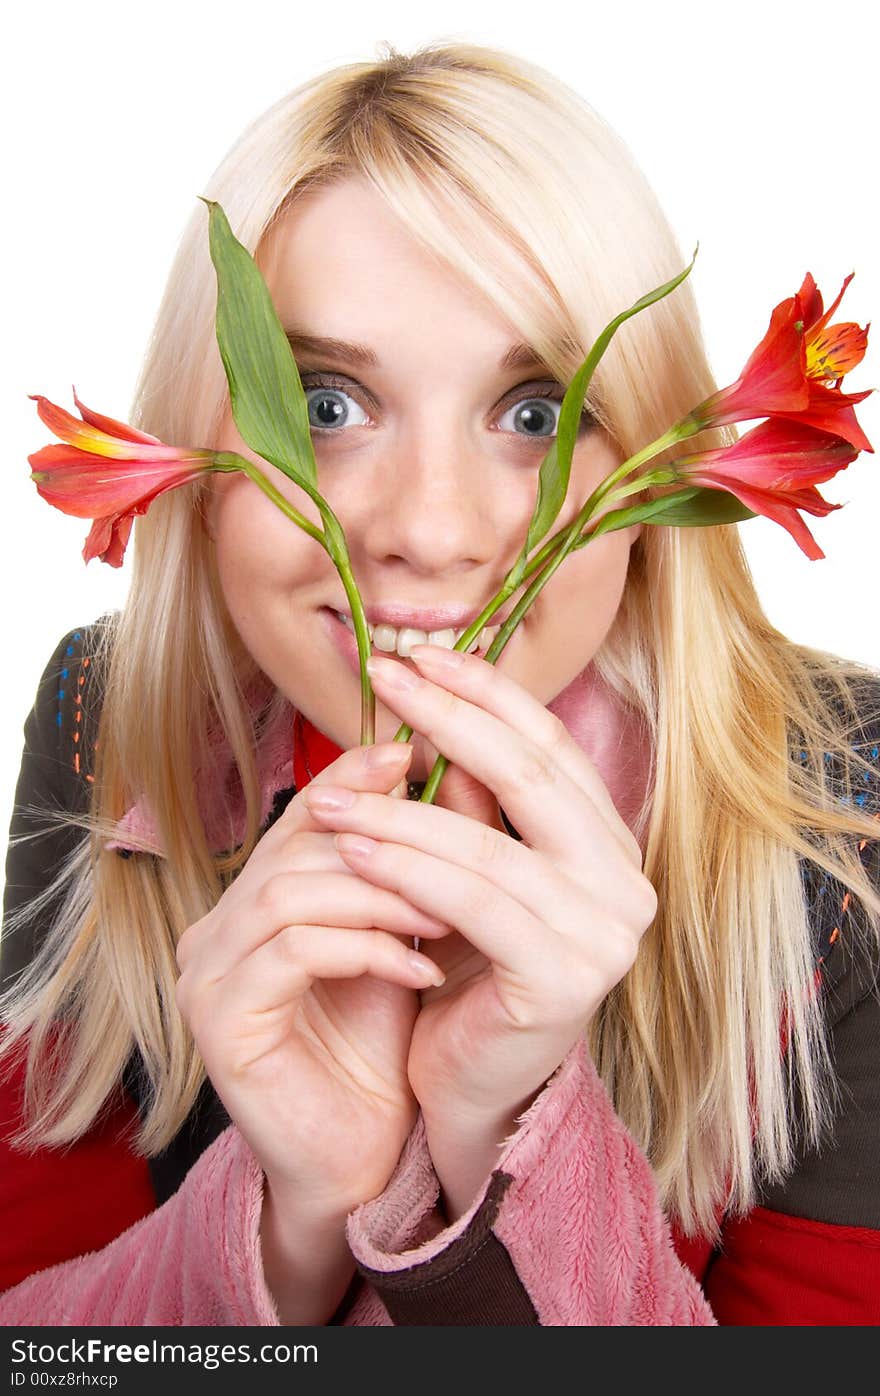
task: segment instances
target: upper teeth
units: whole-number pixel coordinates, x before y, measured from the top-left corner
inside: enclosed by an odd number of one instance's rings
[[[408,627],[397,628],[387,623],[374,624],[368,623],[368,629],[371,640],[376,649],[387,653],[396,652],[401,658],[409,657],[412,647],[419,644],[431,644],[452,649],[464,633],[465,629],[455,630],[450,628],[432,632]],[[480,632],[477,648],[484,651],[488,649],[501,626],[487,626]],[[335,612],[338,618],[354,633],[353,620],[345,613]]]

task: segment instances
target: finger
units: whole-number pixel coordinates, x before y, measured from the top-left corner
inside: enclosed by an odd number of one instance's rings
[[[499,668],[472,654],[453,655],[453,664],[446,663],[446,656],[453,653],[434,646],[414,646],[413,659],[426,679],[491,714],[544,751],[550,751],[553,759],[574,782],[583,789],[604,816],[620,818],[613,801],[596,766],[574,740],[560,720],[523,687]]]
[[[475,656],[461,655],[462,664],[445,669],[441,680],[439,664],[431,681],[404,664],[386,658],[370,660],[370,672],[378,695],[415,730],[425,735],[447,758],[471,772],[493,792],[523,839],[556,861],[576,866],[584,853],[584,828],[599,830],[602,824],[631,858],[641,858],[634,839],[621,818],[597,770],[573,740],[560,720],[511,679]],[[425,662],[423,651],[435,649],[441,657],[455,653],[420,645],[412,651],[426,669],[437,661],[433,655]],[[406,686],[392,686],[389,677]]]
[[[357,878],[356,874],[340,855],[329,832],[313,832],[302,830],[291,838],[274,865],[281,873],[333,873],[350,878]],[[425,926],[407,934],[442,934],[448,929],[414,908],[410,908],[414,916],[422,916]],[[242,908],[248,908],[252,899],[252,889],[248,888],[241,901]],[[236,884],[227,892],[234,904]],[[399,914],[399,909],[389,908],[389,914]],[[240,881],[237,886],[244,894],[246,890]]]
[[[501,829],[492,828],[454,810],[410,800],[390,800],[380,794],[346,792],[332,785],[319,792],[305,792],[314,818],[336,831],[365,836],[385,844],[416,849],[487,879],[534,914],[543,917],[560,908],[560,870],[550,860],[516,840]],[[316,800],[321,796],[352,796],[352,804],[340,810],[320,810]],[[353,867],[341,845],[336,845],[340,858]],[[430,910],[420,888],[418,906]]]
[[[548,938],[556,939],[552,928],[499,886],[466,867],[448,864],[428,852],[376,841],[366,853],[357,849],[365,840],[346,834],[338,836],[340,851],[366,879],[386,888],[412,894],[434,916],[442,906],[450,923],[478,950],[502,970],[519,978],[531,974],[537,979],[539,966],[556,957],[550,953]]]
[[[329,783],[344,785],[350,788],[377,791],[388,793],[399,784],[402,796],[407,792],[404,777],[413,753],[411,744],[398,742],[352,747],[329,765],[296,794],[273,826],[264,834],[249,861],[261,862],[281,848],[291,836],[305,830],[319,828],[311,820],[302,799],[303,790]]]
[[[539,1008],[542,1016],[564,1020],[601,1001],[611,987],[626,974],[635,959],[641,937],[654,915],[642,904],[636,912],[612,913],[582,896],[568,903],[568,922],[555,906],[552,924],[545,913],[536,915],[507,895],[506,890],[467,870],[446,864],[428,853],[377,842],[365,856],[346,846],[350,835],[339,835],[340,852],[351,859],[363,877],[420,901],[431,913],[444,915],[499,973],[498,990],[508,1009],[515,1003]]]
[[[596,765],[571,735],[559,718],[501,669],[472,654],[463,655],[461,663],[446,664],[445,657],[450,652],[431,646],[418,646],[413,657],[423,675],[431,682],[476,704],[546,752],[580,789],[584,790],[598,811],[627,848],[637,845],[634,837],[618,810]]]
[[[316,980],[355,979],[365,974],[409,987],[440,985],[446,977],[435,963],[382,930],[368,931],[351,928],[296,925],[280,931],[215,986],[207,999],[212,1017],[220,1014],[233,1023],[247,1013],[248,1017],[290,1006],[305,994]],[[189,988],[185,983],[180,992],[185,1002]]]
[[[638,867],[629,861],[606,830],[603,836],[608,844],[605,858],[584,859],[572,874],[544,855],[498,830],[476,822],[457,811],[412,801],[388,800],[385,795],[338,792],[353,799],[348,807],[321,813],[314,804],[314,816],[341,832],[379,841],[381,847],[393,846],[430,854],[442,864],[462,868],[491,884],[561,934],[585,934],[584,905],[607,906],[610,916],[639,921],[643,915],[649,885]],[[438,913],[435,906],[427,901],[417,879],[412,883],[415,903],[450,926],[458,926],[452,905]],[[342,858],[349,860],[345,839],[336,845]],[[335,787],[329,786],[322,793],[331,794]]]
[[[562,935],[592,933],[584,906],[593,906],[595,914],[609,920],[640,921],[653,902],[645,927],[657,913],[654,890],[637,865],[629,861],[606,830],[607,856],[583,859],[575,872],[558,867],[544,854],[456,811],[414,801],[389,800],[382,795],[338,791],[353,803],[322,814],[314,804],[314,816],[340,832],[387,846],[430,854],[449,872],[453,867],[462,868],[491,884]],[[412,882],[413,903],[440,918],[440,925],[457,926],[452,909],[438,911],[427,902],[417,879]],[[338,854],[351,864],[348,852],[352,840],[336,838]],[[327,786],[321,794],[332,797],[335,787]]]
[[[182,972],[198,958],[200,977],[207,983],[219,980],[285,928],[310,923],[334,927],[340,925],[366,929],[374,928],[409,937],[435,938],[447,934],[450,928],[392,893],[354,876],[322,873],[280,872],[266,880],[241,908],[231,908],[219,923],[204,923],[200,933],[195,926],[186,931],[177,945],[177,959]]]

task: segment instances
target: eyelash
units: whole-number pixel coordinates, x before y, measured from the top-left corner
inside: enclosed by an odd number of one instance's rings
[[[302,371],[301,378],[303,389],[330,388],[343,392],[357,400],[356,389],[362,394],[364,401],[359,404],[366,411],[378,411],[378,405],[372,395],[353,380],[332,373],[315,371],[309,372]],[[498,415],[502,415],[512,407],[528,399],[541,398],[561,403],[566,389],[558,383],[541,382],[531,383],[527,382],[510,391],[496,410]],[[582,412],[578,432],[580,436],[595,425],[595,417],[585,406]],[[341,429],[332,427],[319,427],[311,425],[312,433],[324,436],[338,434]],[[523,440],[531,440],[527,434],[509,432]],[[555,438],[535,435],[532,440],[547,441]]]

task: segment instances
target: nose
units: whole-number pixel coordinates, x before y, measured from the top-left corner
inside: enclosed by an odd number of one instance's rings
[[[436,416],[430,421],[420,421],[391,441],[369,473],[369,497],[362,498],[351,545],[363,551],[365,561],[387,565],[396,562],[415,573],[437,576],[491,567],[493,576],[509,549],[515,524],[511,516],[511,499],[498,499],[499,476],[493,473],[490,456],[467,429],[438,428]]]

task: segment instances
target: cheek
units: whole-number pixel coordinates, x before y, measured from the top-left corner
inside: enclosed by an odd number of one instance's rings
[[[303,552],[308,560],[319,546],[275,505],[255,483],[240,472],[214,474],[211,478],[211,492],[206,511],[209,534],[215,543],[221,576],[234,569],[251,572],[256,582],[263,577],[269,583],[279,571],[294,578],[309,575],[309,563],[301,564]],[[306,494],[281,472],[249,449],[239,434],[231,415],[227,413],[217,437],[215,449],[233,452],[251,461],[280,495],[312,523],[321,527],[320,513]]]
[[[227,603],[233,615],[255,594],[278,589],[288,594],[308,576],[307,553],[312,542],[250,481],[241,475],[217,476],[207,512],[209,531],[214,543],[219,575]]]
[[[555,577],[561,582],[557,592],[549,585],[546,591],[554,593],[548,598],[558,644],[570,646],[572,663],[581,669],[588,664],[604,639],[618,612],[626,584],[632,536],[627,530],[605,535],[586,545],[579,554],[563,563]]]

